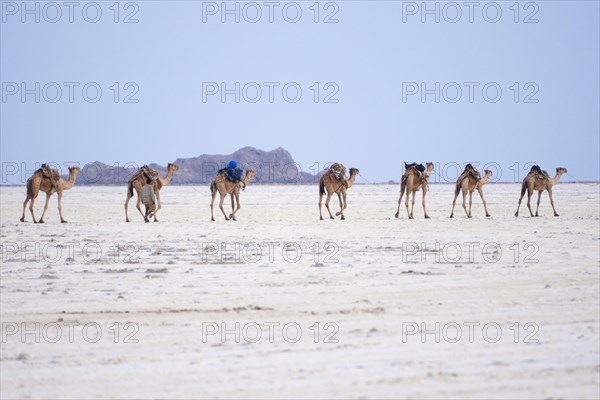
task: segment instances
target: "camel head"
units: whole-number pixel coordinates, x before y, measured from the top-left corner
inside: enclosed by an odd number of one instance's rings
[[[245,174],[244,181],[250,181],[255,178],[256,174],[256,173],[254,170],[248,169]]]
[[[351,168],[350,167],[349,172],[351,178],[354,174],[355,175],[359,174],[359,170],[356,168]]]
[[[75,166],[73,167],[69,167],[69,173],[72,174],[76,175],[81,172],[81,171],[80,167]]]
[[[557,167],[556,170],[556,174],[559,175],[563,175],[561,174],[567,173],[567,169],[563,167]]]
[[[491,170],[486,170],[488,169],[484,170],[484,177],[491,177],[493,174]]]
[[[426,171],[431,172],[434,170],[434,164],[431,162],[426,162]]]
[[[167,167],[167,170],[170,171],[172,170],[174,172],[179,170],[179,169],[178,165],[177,165],[173,163],[169,163]]]

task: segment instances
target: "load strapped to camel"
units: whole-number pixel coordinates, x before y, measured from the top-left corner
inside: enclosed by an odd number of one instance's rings
[[[151,168],[147,165],[143,165],[138,171],[133,174],[129,181],[133,181],[137,179],[141,176],[143,176],[144,180],[144,181],[148,182],[149,181],[154,181],[158,180],[158,172]]]
[[[238,182],[242,180],[243,178],[243,169],[237,166],[237,163],[234,161],[230,161],[227,167],[223,168],[218,171],[218,175],[224,172],[227,179],[233,182]]]
[[[421,173],[425,171],[426,167],[422,164],[418,164],[414,162],[409,164],[405,162],[405,170],[409,170],[410,168],[414,168]]]
[[[422,164],[418,164],[414,162],[410,163],[408,163],[404,162],[405,168],[405,175],[404,173],[401,179],[401,182],[406,182],[407,176],[407,172],[412,169],[416,172],[418,177],[423,177],[423,174],[426,169],[426,167]]]
[[[472,178],[478,181],[482,178],[481,177],[479,171],[472,166],[472,164],[468,163],[465,167],[463,173],[467,173],[468,177]]]
[[[155,191],[154,184],[148,183],[142,187],[141,196],[142,203],[149,206],[154,205],[156,201]]]
[[[332,164],[329,168],[329,170],[337,180],[347,187],[347,181],[345,177],[346,173],[346,169],[344,165],[336,162]]]
[[[48,164],[44,163],[41,166],[34,174],[40,173],[43,177],[49,179],[52,187],[55,187],[57,183],[61,178],[59,171],[56,169],[52,169]]]
[[[538,165],[533,165],[530,170],[530,174],[535,173],[539,179],[550,179],[550,177],[547,171],[543,170],[540,169],[542,168]]]

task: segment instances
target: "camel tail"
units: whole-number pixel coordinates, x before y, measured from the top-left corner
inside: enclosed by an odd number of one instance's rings
[[[325,185],[323,180],[322,178],[319,182],[319,191],[320,195],[324,195],[325,193]]]
[[[27,196],[28,196],[32,195],[33,191],[32,190],[32,179],[31,177],[27,179],[26,186]]]
[[[211,193],[214,193],[217,189],[216,185],[217,186],[215,181],[212,181],[210,185],[210,189]]]
[[[133,186],[132,182],[129,182],[128,187],[128,195],[131,197],[133,197]]]
[[[461,190],[462,180],[458,181],[457,182],[455,188],[455,195],[458,196]]]
[[[526,183],[524,181],[522,184],[521,193],[521,197],[523,197],[527,189]]]

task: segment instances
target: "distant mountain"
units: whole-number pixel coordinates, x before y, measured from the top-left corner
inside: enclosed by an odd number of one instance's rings
[[[215,176],[219,169],[225,167],[230,160],[234,160],[245,169],[251,168],[257,172],[257,176],[254,180],[253,184],[307,184],[316,183],[318,178],[310,173],[300,171],[300,166],[296,164],[289,152],[281,147],[271,151],[265,151],[250,147],[243,147],[232,154],[222,155],[209,155],[205,154],[192,158],[181,158],[174,161],[179,167],[171,182],[172,185],[183,184],[209,184]],[[141,166],[133,163],[121,166],[117,165],[111,166],[98,161],[85,165],[77,179],[77,185],[126,185],[129,179]],[[151,163],[150,167],[158,171],[161,176],[165,176],[167,167]]]

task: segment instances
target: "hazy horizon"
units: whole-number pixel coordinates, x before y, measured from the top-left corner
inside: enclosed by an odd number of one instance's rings
[[[486,162],[470,161],[478,170],[491,169],[494,173],[487,183],[520,183],[527,173],[532,162],[521,165],[504,166],[494,162]],[[3,178],[0,186],[15,186],[25,185],[27,179],[42,163],[36,163],[34,168],[28,165],[19,165],[7,161],[3,167]],[[453,184],[466,162],[448,162],[443,164],[439,162],[433,161],[435,166],[430,184]],[[78,166],[83,169],[89,164],[101,163],[109,167],[122,167],[133,171],[145,164],[151,166],[156,165],[166,169],[166,164],[162,165],[151,161],[140,164],[133,162],[128,162],[124,164],[116,163],[108,163],[101,160],[84,164],[73,162],[58,163],[54,162],[48,162],[51,167],[59,170],[64,177],[68,176],[68,166]],[[362,173],[357,177],[356,184],[380,184],[399,183],[399,178],[404,171],[403,161],[410,161],[405,160],[396,164],[399,174],[397,178],[384,181],[372,181],[365,177]],[[337,161],[333,160],[325,162],[316,162],[307,167],[296,163],[293,167],[299,168],[302,172],[318,177],[317,170],[322,172],[327,165]],[[579,180],[568,173],[561,177],[560,183],[598,183],[599,181],[589,181]],[[178,182],[176,172],[170,185],[194,186],[194,183]],[[298,182],[293,179],[296,174],[295,170],[288,174],[290,178],[289,184],[311,184]],[[220,154],[201,154],[195,157],[210,156],[227,156],[235,152]],[[286,170],[287,164],[282,163],[272,167],[281,170]],[[261,185],[281,185],[287,183],[270,182],[260,182]],[[98,172],[94,167],[89,175],[94,174],[91,178],[93,180]],[[554,169],[546,169],[552,178],[555,174]],[[283,147],[278,147],[270,150],[258,149],[256,150],[269,152]],[[213,163],[212,162],[206,167],[212,171]],[[78,181],[81,185],[82,175],[78,175]],[[184,158],[178,157],[172,161],[177,162]],[[241,168],[246,169],[247,165],[240,163]],[[123,184],[115,183],[107,186],[116,186]],[[356,165],[345,165],[348,169]],[[222,162],[220,167],[224,167],[226,162]],[[86,183],[86,185],[97,185],[94,183]],[[100,186],[106,186],[105,184],[96,184]]]

